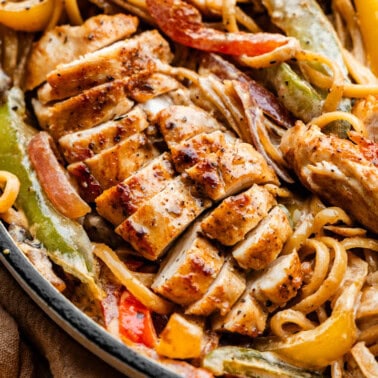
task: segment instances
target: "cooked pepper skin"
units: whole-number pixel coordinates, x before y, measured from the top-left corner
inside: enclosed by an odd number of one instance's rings
[[[52,260],[63,266],[66,271],[74,275],[83,281],[91,281],[91,273],[93,266],[92,246],[88,237],[81,225],[59,214],[53,207],[45,196],[34,172],[26,152],[28,143],[36,131],[24,122],[24,109],[23,95],[20,90],[13,88],[8,93],[6,102],[0,105],[0,169],[9,171],[19,178],[21,185],[16,205],[24,211],[29,223],[31,232],[47,249]]]
[[[48,24],[52,15],[55,5],[56,7],[54,0],[26,0],[19,2],[5,1],[0,3],[0,23],[15,30],[31,32],[42,31]]]
[[[313,87],[299,76],[287,63],[283,63],[277,66],[265,69],[266,80],[274,86],[277,92],[278,97],[288,110],[298,118],[305,122],[309,122],[313,118],[321,114],[323,104],[323,100],[321,97]]]
[[[355,5],[357,9],[357,14],[363,38],[368,58],[368,62],[371,68],[375,75],[378,75],[378,50],[376,46],[378,35],[378,30],[376,26],[378,21],[378,0],[355,0]]]
[[[263,0],[273,23],[284,31],[287,36],[294,37],[298,39],[302,48],[325,56],[337,63],[343,73],[346,81],[349,81],[348,76],[348,71],[344,63],[342,52],[336,33],[331,24],[317,2],[314,0],[293,0],[289,1],[269,0]],[[285,106],[289,105],[290,110],[301,119],[307,122],[308,118],[314,116],[319,110],[319,106],[321,102],[319,98],[325,97],[325,93],[319,92],[318,96],[313,89],[307,84],[308,89],[299,83],[301,79],[293,72],[289,74],[290,78],[284,80],[290,83],[289,88],[285,89],[280,78],[288,76],[288,67],[276,69],[278,78],[273,85],[278,86],[281,91],[281,96],[290,97],[291,101],[285,100]],[[330,131],[338,134],[342,137],[345,137],[345,126],[339,127],[344,123],[338,122]],[[351,108],[351,103],[349,99],[344,98],[339,105],[339,109],[343,111],[350,112]],[[314,99],[314,106],[308,110],[312,113],[306,116],[306,110],[300,111],[294,104],[304,104],[307,108]],[[316,69],[323,70],[326,68],[321,67],[317,64],[312,63]]]

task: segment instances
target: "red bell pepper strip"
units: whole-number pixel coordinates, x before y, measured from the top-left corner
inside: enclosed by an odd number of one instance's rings
[[[288,43],[290,38],[284,36],[279,34],[264,33],[228,32],[224,32],[204,26],[200,12],[196,8],[182,0],[147,0],[146,3],[149,12],[162,31],[174,41],[193,48],[206,51],[215,52],[232,55],[241,55],[256,56],[271,52],[276,49]]]
[[[152,349],[156,343],[157,338],[150,311],[130,293],[125,290],[120,298],[119,311],[119,327],[120,335],[128,340],[139,344],[143,344]]]
[[[40,132],[32,138],[28,146],[28,154],[42,187],[50,201],[59,212],[69,218],[74,219],[83,216],[91,210],[89,206],[78,194],[70,182],[67,174],[59,163],[54,153],[52,146],[53,141],[47,132]]]

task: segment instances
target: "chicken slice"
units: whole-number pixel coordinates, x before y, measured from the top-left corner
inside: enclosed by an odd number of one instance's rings
[[[251,188],[244,192],[237,195],[228,197],[202,221],[201,226],[203,232],[207,237],[217,240],[224,245],[231,246],[244,239],[245,235],[257,225],[263,218],[267,216],[268,211],[277,203],[273,196],[268,190],[261,186],[254,184]]]
[[[285,243],[292,234],[293,232],[287,214],[280,205],[274,207],[264,219],[259,223],[257,227],[248,233],[245,239],[239,242],[234,248],[232,252],[235,259],[242,268],[247,269],[261,270],[267,267],[271,262],[275,260],[280,253]]]
[[[266,162],[260,153],[257,152],[250,144],[244,143],[239,139],[226,132],[219,131],[215,131],[210,133],[202,133],[191,138],[181,144],[175,145],[171,148],[172,157],[176,168],[179,172],[185,171],[192,180],[196,182],[203,192],[203,194],[216,201],[239,192],[255,183],[261,184],[268,183],[278,184],[278,180],[272,168]]]
[[[378,168],[369,157],[365,156],[360,146],[353,143],[347,139],[341,139],[331,135],[324,135],[316,125],[308,127],[301,123],[297,123],[297,125],[285,133],[282,139],[280,147],[287,161],[293,168],[303,185],[333,206],[339,206],[345,210],[371,231],[378,233]]]
[[[218,201],[228,196],[233,195],[249,187],[254,183],[261,184],[268,184],[266,183],[278,184],[278,179],[273,170],[267,163],[261,154],[254,149],[249,143],[243,143],[238,138],[234,144],[226,144],[219,150],[207,156],[192,167],[185,171],[192,180],[198,185],[202,192],[214,201]]]
[[[209,133],[218,130],[222,130],[222,127],[215,118],[214,118],[207,112],[195,106],[187,106],[173,105],[162,110],[157,117],[157,122],[160,128],[160,130],[169,148],[201,133]]]
[[[169,153],[164,153],[153,160],[147,165],[139,170],[122,182],[104,191],[100,196],[96,198],[96,204],[98,213],[115,225],[122,223],[126,218],[132,214],[144,203],[166,187],[175,174]]]
[[[302,275],[301,264],[297,252],[293,252],[279,257],[269,265],[266,269],[255,274],[251,281],[251,291],[253,296],[265,307],[270,310],[274,310],[275,306],[274,305],[282,306],[283,305],[295,296],[302,283]]]
[[[201,298],[187,307],[185,313],[193,315],[208,316],[213,313],[218,312],[223,316],[229,312],[234,304],[242,294],[246,287],[246,281],[244,276],[237,267],[233,259],[228,259],[224,264],[221,270],[215,280]]]
[[[205,160],[208,155],[225,149],[227,146],[235,144],[236,138],[230,134],[219,130],[209,133],[203,132],[178,144],[172,143],[171,150],[173,160],[177,171],[179,172],[183,172],[187,169],[193,166],[200,161]]]
[[[127,84],[127,95],[132,99],[139,103],[143,103],[156,97],[175,90],[177,89],[182,85],[176,79],[170,76],[164,74],[158,73],[153,73],[149,76],[143,76],[129,80]]]
[[[60,65],[53,71],[47,75],[47,83],[38,90],[38,99],[43,103],[70,97],[94,86],[131,76],[138,76],[151,73],[156,70],[155,60],[158,59],[167,63],[171,60],[172,55],[168,44],[164,38],[155,30],[151,30],[140,34],[130,39],[120,41],[99,50],[87,54],[75,60],[65,64]]]
[[[133,103],[125,94],[126,79],[100,85],[96,87],[89,89],[78,95],[57,103],[51,106],[45,106],[35,99],[33,101],[33,107],[41,127],[51,133],[54,139],[58,139],[64,135],[76,131],[90,128],[125,114],[131,109]]]
[[[100,15],[90,18],[80,26],[72,26],[66,25],[58,26],[51,30],[45,33],[33,47],[26,69],[26,89],[31,90],[46,80],[46,75],[57,67],[58,64],[70,62],[89,52],[97,50],[129,36],[135,32],[138,26],[138,20],[136,17],[123,14],[115,15]]]
[[[135,106],[131,111],[115,120],[112,120],[92,128],[85,130],[72,133],[65,135],[59,139],[59,146],[67,162],[70,163],[83,160],[93,156],[101,151],[114,146],[132,135],[136,133],[141,132],[149,126],[145,113],[139,106]]]
[[[147,164],[152,160],[159,155],[158,151],[144,133],[136,133],[113,147],[103,151],[84,161],[85,164],[89,169],[91,173],[100,184],[104,190],[119,183]]]
[[[252,337],[256,337],[262,334],[266,327],[268,313],[258,301],[251,294],[250,288],[247,288],[243,295],[227,314],[223,316],[220,314],[215,317],[212,322],[212,329],[219,332],[227,332],[236,333]]]
[[[159,258],[167,249],[171,244],[189,225],[198,216],[207,208],[211,205],[210,201],[202,199],[195,193],[192,185],[180,176],[176,178],[167,186],[143,205],[133,214],[123,222],[116,228],[116,232],[132,245],[138,252],[148,259],[155,260]]]
[[[199,229],[198,222],[195,222],[180,238],[170,251],[155,279],[152,285],[152,289],[157,293],[167,298],[176,303],[183,305],[187,305],[201,298],[213,281],[219,272],[223,264],[224,259],[219,253],[218,249],[205,238],[198,233]]]

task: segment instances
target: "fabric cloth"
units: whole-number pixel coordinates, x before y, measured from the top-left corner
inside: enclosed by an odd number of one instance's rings
[[[27,378],[32,377],[45,378],[49,377],[60,378],[114,378],[124,378],[126,377],[108,365],[83,347],[55,324],[27,295],[0,262],[0,378]]]

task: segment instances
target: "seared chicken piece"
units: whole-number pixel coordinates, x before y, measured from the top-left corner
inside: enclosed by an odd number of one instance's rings
[[[271,262],[275,260],[280,253],[285,243],[292,234],[293,231],[290,225],[288,217],[286,213],[281,206],[275,206],[269,213],[258,225],[258,226],[247,234],[246,238],[237,244],[232,251],[233,256],[241,267],[245,269],[249,269],[260,270],[266,268]]]
[[[190,93],[188,89],[181,84],[180,87],[165,94],[154,98],[142,104],[143,109],[147,114],[148,118],[151,122],[156,123],[157,121],[157,117],[161,111],[170,106],[176,105],[189,106],[195,106],[191,100]]]
[[[156,71],[156,58],[168,64],[172,56],[169,46],[166,40],[162,38],[158,31],[155,30],[142,33],[130,39],[120,41],[104,48],[87,54],[74,61],[60,65],[53,71],[47,75],[47,83],[38,90],[38,98],[43,104],[53,100],[59,100],[79,94],[82,91],[101,84],[131,76],[139,76]]]
[[[211,133],[202,133],[191,138],[181,144],[175,145],[171,148],[172,156],[176,169],[180,172],[185,171],[193,181],[195,181],[199,186],[205,195],[215,201],[220,200],[227,196],[232,195],[245,189],[256,183],[273,183],[277,184],[278,180],[273,170],[253,147],[228,133],[220,131],[215,131]]]
[[[202,221],[201,226],[203,232],[207,237],[217,240],[224,245],[231,246],[244,239],[245,235],[257,225],[263,218],[267,216],[268,212],[276,203],[276,201],[271,193],[262,186],[254,185],[250,189],[235,196],[231,196],[226,199]]]
[[[59,146],[67,162],[71,163],[84,160],[97,154],[103,150],[112,147],[134,134],[141,132],[146,129],[149,125],[145,114],[141,107],[136,106],[129,112],[116,120],[109,121],[93,128],[68,134],[59,139]]]
[[[216,278],[207,291],[200,299],[193,303],[186,309],[185,313],[195,315],[208,316],[213,313],[218,312],[223,316],[229,312],[234,304],[242,294],[246,287],[246,281],[243,273],[238,270],[235,266],[236,265],[233,259],[228,259],[223,266],[221,270]]]
[[[262,306],[253,296],[250,288],[247,288],[243,295],[228,313],[224,316],[219,315],[213,318],[212,329],[219,332],[230,332],[245,335],[251,337],[256,337],[262,334],[266,327],[267,313]]]
[[[40,125],[44,129],[49,131],[52,135],[54,139],[58,139],[63,135],[80,130],[87,129],[125,114],[131,109],[133,102],[125,95],[125,87],[128,79],[111,82],[89,89],[78,95],[57,103],[51,106],[44,106],[37,100],[33,100],[33,106]]]
[[[104,190],[119,183],[148,163],[153,159],[159,155],[158,151],[144,133],[136,133],[113,147],[103,151],[96,155],[83,161],[89,169],[91,173],[97,180]]]
[[[202,109],[195,106],[187,106],[173,105],[166,108],[159,113],[157,117],[157,122],[165,141],[170,149],[174,146],[201,133],[209,133],[218,130],[222,130],[223,128],[216,119]]]
[[[274,304],[279,306],[283,305],[295,296],[302,283],[302,275],[301,264],[297,252],[293,252],[279,257],[269,265],[266,269],[255,274],[251,281],[251,291],[253,296],[263,305],[270,310],[275,308],[269,308]]]
[[[104,191],[100,196],[96,198],[96,204],[98,213],[115,225],[122,223],[126,218],[132,214],[144,203],[166,187],[175,174],[169,153],[164,153],[153,160],[147,165],[139,170],[122,182]]]
[[[178,144],[171,143],[172,147],[171,148],[172,157],[177,171],[182,172],[199,162],[206,159],[209,154],[224,150],[227,146],[234,145],[237,139],[230,134],[219,130],[209,133],[204,132],[194,136],[193,137]]]
[[[219,272],[223,264],[224,259],[219,253],[218,249],[205,238],[199,235],[199,225],[196,223],[183,234],[175,245],[170,251],[155,279],[152,288],[155,292],[167,298],[176,303],[183,305],[187,305],[201,298],[213,281]]]
[[[176,79],[164,74],[157,73],[153,73],[149,76],[143,76],[133,79],[129,80],[127,84],[127,95],[132,99],[139,103],[143,103],[153,98],[169,92],[175,90],[181,86],[181,85]]]
[[[161,256],[171,244],[189,225],[198,216],[207,208],[211,205],[210,201],[205,200],[195,194],[193,186],[187,181],[180,176],[176,178],[167,186],[143,205],[132,215],[123,222],[116,228],[116,232],[132,245],[138,252],[148,259],[155,260]]]
[[[214,201],[218,201],[226,197],[239,192],[249,187],[254,183],[261,184],[271,183],[278,184],[278,179],[273,170],[259,153],[249,143],[244,143],[237,139],[234,145],[226,145],[220,150],[209,155],[190,168],[186,169],[186,172],[189,176],[201,189],[201,191]]]
[[[141,104],[142,108],[145,112],[147,115],[148,120],[149,120],[154,123],[156,122],[157,115],[163,110],[168,107],[173,105],[174,103],[172,99],[170,98],[169,94],[170,94],[176,91],[172,91],[167,93],[153,98],[146,101],[145,103]]]
[[[297,125],[285,133],[281,142],[281,149],[287,161],[293,168],[303,185],[327,202],[332,205],[341,207],[371,231],[378,233],[378,167],[374,165],[372,160],[365,156],[361,147],[348,140],[326,135],[316,126],[307,127],[301,123],[297,123]]]
[[[90,18],[80,26],[75,27],[68,25],[58,26],[44,34],[34,46],[27,65],[26,82],[26,89],[31,90],[46,80],[46,75],[57,67],[58,64],[70,62],[87,53],[97,50],[129,36],[136,31],[138,24],[138,20],[136,17],[123,14],[111,15],[100,15]]]

